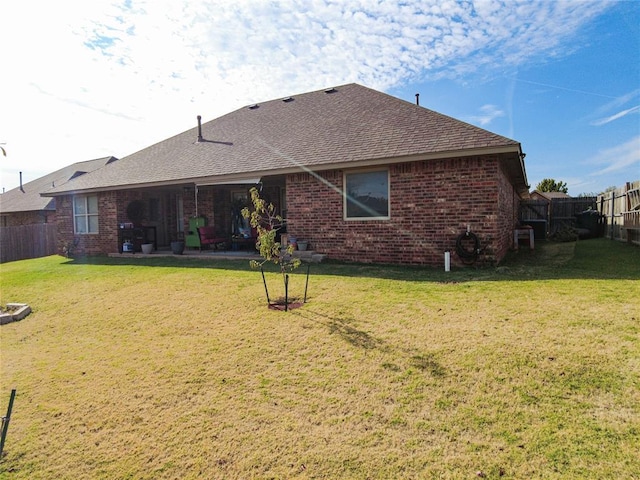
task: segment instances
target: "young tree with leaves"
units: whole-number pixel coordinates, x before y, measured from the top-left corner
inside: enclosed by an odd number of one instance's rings
[[[257,230],[257,239],[256,246],[263,260],[260,262],[253,260],[250,265],[254,268],[261,268],[265,263],[270,262],[280,266],[281,274],[285,275],[287,271],[291,271],[300,266],[301,260],[293,257],[294,245],[289,245],[286,249],[282,249],[280,242],[276,241],[277,232],[283,227],[283,218],[279,215],[275,213],[275,206],[261,197],[258,188],[254,187],[250,189],[251,202],[253,206],[253,211],[247,207],[243,208],[241,213],[243,217],[249,219],[250,225]]]

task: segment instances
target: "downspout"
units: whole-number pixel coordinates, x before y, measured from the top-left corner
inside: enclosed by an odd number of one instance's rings
[[[522,149],[521,144],[518,144],[520,167],[523,174],[524,185],[527,189],[527,191],[530,187],[529,183],[528,185],[528,180],[526,176],[526,173],[524,160],[526,156],[526,153],[522,152]]]
[[[198,217],[198,194],[199,190],[198,189],[198,185],[196,184],[194,189],[195,201],[195,216]]]
[[[202,142],[203,140],[202,132],[201,117],[200,115],[197,115],[197,122],[198,128],[197,143]],[[196,184],[194,189],[195,211],[195,216],[198,217],[198,185]]]

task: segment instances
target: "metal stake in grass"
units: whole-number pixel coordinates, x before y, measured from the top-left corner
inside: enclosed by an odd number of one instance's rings
[[[267,299],[268,305],[271,305],[271,302],[269,296],[267,285],[264,273],[264,270],[261,265],[261,272],[266,295]]]
[[[303,303],[306,303],[307,299],[308,282],[309,280],[310,264],[308,264],[307,267],[307,272],[305,285],[304,298]]]
[[[12,409],[16,393],[16,389],[12,389],[6,416],[2,418],[2,423],[0,441],[0,459],[2,458],[2,454],[8,429]]]
[[[285,312],[289,311],[288,310],[288,291],[289,279],[289,275],[287,274],[286,273],[284,281],[285,291]]]

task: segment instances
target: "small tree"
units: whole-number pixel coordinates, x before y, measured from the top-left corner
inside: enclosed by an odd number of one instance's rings
[[[568,188],[566,183],[561,181],[556,182],[554,179],[545,178],[536,186],[536,190],[543,192],[555,192],[568,193]]]
[[[301,263],[300,259],[293,257],[294,245],[288,245],[284,250],[280,243],[276,241],[277,232],[283,227],[283,218],[275,212],[275,206],[261,197],[257,188],[253,187],[250,191],[252,210],[247,207],[243,208],[241,213],[244,218],[249,219],[250,225],[256,229],[257,236],[256,247],[259,251],[262,261],[250,260],[251,268],[262,268],[267,262],[272,262],[280,267],[286,294],[288,289],[288,272],[295,270]],[[267,290],[267,299],[270,303],[269,296]],[[287,301],[287,294],[285,300],[285,309]]]

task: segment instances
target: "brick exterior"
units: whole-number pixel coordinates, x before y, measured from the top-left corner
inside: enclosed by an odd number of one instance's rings
[[[168,204],[163,212],[163,220],[169,230],[166,241],[159,240],[160,245],[176,240],[184,238],[184,234],[188,229],[188,219],[196,214],[204,216],[209,224],[215,221],[222,225],[230,225],[230,199],[228,190],[217,190],[212,187],[200,187],[198,194],[198,204],[196,209],[194,189],[181,187],[155,190],[126,190],[97,193],[99,209],[99,233],[75,235],[73,221],[73,196],[62,196],[57,199],[59,251],[62,252],[65,244],[76,242],[75,253],[79,255],[96,255],[114,253],[120,251],[119,224],[129,221],[126,210],[129,203],[135,200],[146,200],[150,197],[162,196],[167,199]],[[177,196],[182,196],[183,202],[184,223],[182,232],[178,232],[176,204]],[[150,223],[145,221],[145,225]]]
[[[292,174],[287,177],[288,232],[310,242],[313,249],[337,260],[377,263],[412,264],[439,266],[443,264],[444,251],[451,251],[453,264],[462,263],[455,253],[456,238],[469,227],[486,249],[481,260],[496,263],[503,258],[511,244],[512,229],[517,217],[517,195],[501,169],[499,159],[494,156],[485,156],[399,164],[390,166],[390,220],[344,221],[343,214],[343,170],[322,172],[316,176],[308,173]]]
[[[397,164],[389,166],[390,192],[390,220],[344,220],[343,215],[343,170],[290,174],[286,176],[287,233],[309,241],[312,249],[336,260],[359,262],[442,266],[445,251],[450,251],[453,265],[460,265],[464,262],[456,255],[456,239],[468,226],[478,237],[484,250],[480,262],[500,263],[511,246],[513,228],[517,220],[519,197],[502,169],[498,156],[479,156]],[[138,190],[99,192],[99,233],[75,236],[79,241],[75,251],[80,254],[104,254],[119,251],[118,225],[126,220],[126,206],[133,200],[146,198],[146,192]],[[222,232],[228,233],[231,222],[231,191],[248,187],[211,187],[199,187],[197,213]],[[72,196],[64,196],[57,199],[60,247],[73,240]],[[185,232],[188,228],[188,218],[196,214],[194,188],[167,189],[164,194],[170,196],[170,204],[175,205],[177,195],[183,196]],[[278,206],[280,198],[280,190],[285,182],[281,180],[274,183],[266,182],[262,193]],[[177,221],[175,208],[166,208],[166,225],[175,226]],[[178,236],[173,229],[171,241]]]
[[[12,213],[2,214],[0,222],[0,226],[16,226],[37,224],[50,223],[56,223],[56,211],[52,210],[41,210],[39,211],[11,212]]]
[[[73,195],[58,197],[56,202],[57,212],[59,251],[63,252],[65,244],[75,243],[74,252],[81,255],[92,255],[103,254],[117,251],[118,235],[118,213],[122,203],[118,198],[118,192],[102,192],[98,194],[98,202],[99,214],[97,234],[74,235],[73,202]]]

